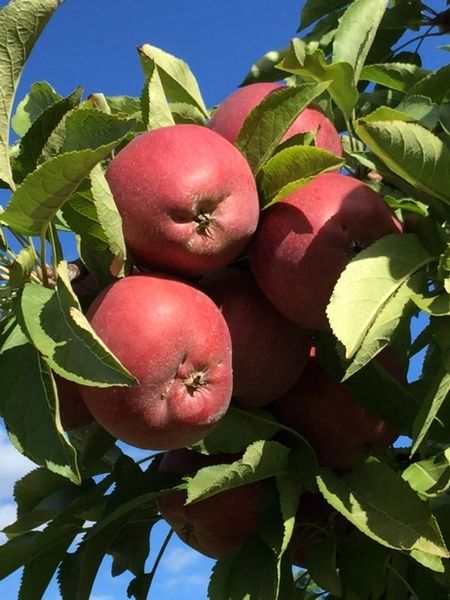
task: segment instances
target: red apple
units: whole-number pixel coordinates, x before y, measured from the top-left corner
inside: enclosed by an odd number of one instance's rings
[[[161,497],[157,500],[157,505],[162,516],[185,543],[205,555],[216,559],[226,552],[246,542],[249,538],[257,533],[258,511],[261,494],[266,484],[264,480],[221,492],[207,499],[185,506],[186,493],[177,491]],[[166,453],[159,467],[161,471],[186,475],[191,475],[201,468],[212,465],[232,462],[240,457],[232,455],[217,455],[207,456],[185,449],[180,449]]]
[[[94,419],[83,400],[78,384],[63,378],[54,372],[54,377],[58,395],[59,407],[61,424],[65,431],[69,431],[86,426],[92,423]]]
[[[235,143],[244,122],[249,113],[269,94],[283,88],[282,84],[274,83],[254,83],[238,89],[222,102],[212,116],[209,127],[231,142]],[[332,122],[318,109],[311,106],[304,109],[287,131],[281,141],[285,141],[296,134],[302,134],[310,131],[315,132],[316,146],[327,150],[338,156],[342,156],[342,147],[339,135]]]
[[[122,219],[125,240],[131,254],[139,265],[190,276],[198,275],[221,268],[236,258],[247,244],[256,227],[259,215],[259,203],[255,181],[248,163],[238,150],[220,135],[203,126],[186,124],[180,124],[146,132],[129,143],[110,163],[106,176]]]
[[[307,328],[328,331],[329,325],[326,315],[326,308],[337,280],[347,264],[359,251],[385,235],[399,232],[399,225],[391,211],[381,197],[358,179],[337,173],[325,173],[293,192],[283,200],[265,211],[251,245],[250,252],[251,265],[256,281],[268,298],[280,312],[293,321]]]
[[[220,309],[227,323],[231,336],[233,352],[233,398],[238,404],[248,407],[260,407],[274,400],[289,390],[299,377],[307,362],[311,345],[311,334],[282,316],[266,298],[254,281],[251,273],[237,268],[227,267],[221,271],[205,276],[199,285],[214,301]]]
[[[356,462],[366,454],[380,454],[398,437],[398,431],[392,426],[361,407],[341,384],[332,379],[322,367],[313,352],[303,373],[296,385],[286,394],[271,405],[270,409],[279,421],[300,433],[313,447],[321,464],[343,471],[350,470]],[[395,378],[399,377],[399,367],[395,358],[391,355],[383,360],[383,366],[389,370]],[[404,382],[404,375],[400,381]]]
[[[82,387],[83,398],[90,411],[101,425],[114,436],[132,445],[152,449],[168,449],[177,448],[194,443],[210,432],[226,411],[230,401],[232,388],[231,343],[227,326],[220,312],[215,305],[203,292],[177,279],[159,275],[132,275],[113,283],[102,292],[90,307],[88,317],[94,330],[128,370],[137,378],[139,385],[134,387],[117,386],[106,388]]]

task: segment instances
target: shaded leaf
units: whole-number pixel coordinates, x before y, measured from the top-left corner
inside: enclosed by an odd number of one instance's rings
[[[450,65],[446,65],[427,75],[409,89],[409,95],[416,95],[425,96],[431,99],[434,103],[439,104],[443,101],[449,89],[450,73]]]
[[[413,64],[394,62],[369,65],[365,65],[362,69],[360,76],[360,80],[366,80],[396,90],[404,92],[408,92],[412,85],[421,79],[426,75],[426,71]]]
[[[32,272],[35,267],[37,259],[36,253],[33,247],[29,246],[30,247],[23,248],[16,256],[14,261],[9,269],[9,275],[11,288],[22,288],[25,283],[29,280]]]
[[[449,294],[444,292],[444,293],[434,295],[416,294],[412,295],[412,299],[419,309],[435,317],[450,316],[450,298]]]
[[[284,57],[288,50],[287,48],[281,48],[283,49],[273,50],[266,53],[258,60],[253,64],[241,85],[242,86],[258,82],[277,81],[281,79],[283,74],[276,66]]]
[[[304,29],[316,21],[327,16],[330,12],[339,10],[345,7],[349,4],[350,0],[306,0],[302,9],[300,27],[299,25],[299,30]]]
[[[355,468],[352,472],[339,477],[330,470],[322,469],[318,478],[319,488],[327,501],[363,533],[381,544],[391,548],[410,551],[416,550],[432,556],[448,558],[449,554],[436,521],[428,507],[399,475],[383,464],[372,458]]]
[[[30,127],[41,114],[46,109],[56,102],[62,99],[62,96],[56,92],[50,84],[46,82],[36,82],[31,85],[31,90],[19,103],[15,113],[12,118],[11,123],[14,130],[20,137],[24,136],[27,131]]]
[[[23,0],[19,2],[11,2],[6,6],[0,9],[0,30],[1,34],[0,51],[0,156],[0,179],[14,190],[14,186],[9,159],[9,129],[12,106],[22,70],[35,43],[55,10],[62,4],[62,0]]]
[[[308,546],[305,558],[305,566],[308,570],[313,580],[322,588],[340,598],[342,593],[342,586],[341,579],[336,567],[336,540],[334,535],[330,535],[326,538],[316,542]]]

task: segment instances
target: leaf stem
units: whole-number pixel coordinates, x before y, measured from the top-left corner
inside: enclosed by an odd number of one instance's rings
[[[166,549],[169,543],[174,532],[175,531],[171,528],[166,536],[164,541],[161,546],[152,568],[149,574],[149,582],[148,586],[147,595],[150,590],[152,583],[154,577],[157,571],[159,565],[162,559]]]
[[[390,563],[391,562],[387,562],[387,567],[393,574],[397,576],[399,580],[403,583],[406,588],[410,593],[413,599],[414,600],[419,600],[418,596],[410,585],[404,578]]]
[[[40,251],[39,255],[42,274],[42,279],[44,287],[49,287],[49,283],[47,270],[46,259],[46,225],[40,230]]]

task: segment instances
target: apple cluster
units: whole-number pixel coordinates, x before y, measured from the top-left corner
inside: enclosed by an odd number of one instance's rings
[[[223,417],[231,403],[245,409],[266,408],[283,424],[299,432],[313,447],[321,464],[344,472],[365,454],[382,452],[396,437],[395,429],[360,407],[339,382],[333,380],[321,366],[314,348],[314,332],[330,330],[325,310],[339,275],[358,252],[386,234],[399,233],[401,228],[383,199],[360,180],[339,172],[323,173],[261,213],[257,183],[248,163],[236,146],[236,138],[247,116],[268,94],[276,93],[280,84],[260,82],[237,90],[218,107],[208,125],[181,124],[147,131],[126,145],[109,164],[106,176],[122,219],[125,242],[136,268],[132,274],[117,281],[99,293],[87,313],[93,329],[139,383],[133,387],[80,387],[84,408],[74,412],[76,401],[65,402],[67,381],[59,380],[62,422],[67,429],[85,424],[92,416],[115,437],[136,447],[167,451],[159,469],[187,476],[205,465],[232,462],[234,455],[204,456],[185,448],[206,437]],[[217,557],[246,540],[257,530],[258,502],[266,482],[227,491],[193,505],[186,505],[184,492],[170,493],[159,500],[160,512],[186,542],[209,556]],[[300,133],[313,132],[316,145],[342,157],[341,139],[332,123],[318,108],[307,107],[287,131],[282,141]],[[299,508],[298,522],[329,518],[329,509],[324,502],[304,495]],[[386,366],[398,380],[403,381],[393,359],[386,359]],[[302,542],[294,543],[300,555]],[[226,532],[218,523],[227,522]]]

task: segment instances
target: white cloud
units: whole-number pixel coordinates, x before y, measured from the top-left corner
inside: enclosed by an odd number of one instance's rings
[[[174,573],[179,573],[199,562],[200,556],[196,551],[189,549],[179,548],[175,548],[165,554],[163,561],[161,563],[165,570]]]
[[[20,478],[26,473],[36,466],[16,450],[8,438],[4,430],[0,429],[0,500],[10,499],[12,497],[13,487],[16,480]]]
[[[12,503],[5,503],[0,505],[0,531],[6,526],[12,523],[16,520],[16,506]],[[0,533],[0,543],[4,543],[7,539],[4,534]]]

